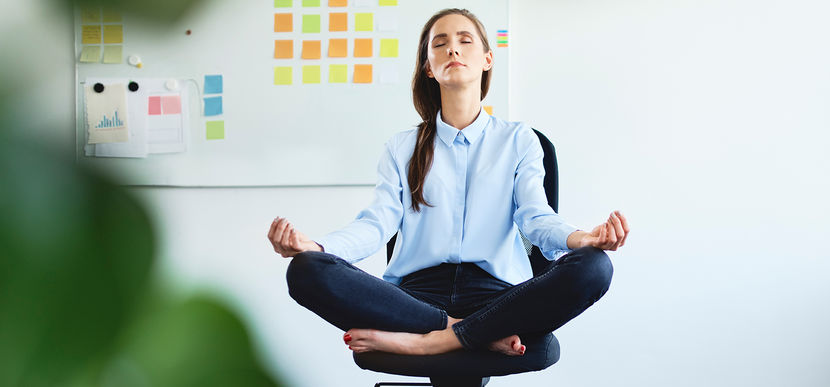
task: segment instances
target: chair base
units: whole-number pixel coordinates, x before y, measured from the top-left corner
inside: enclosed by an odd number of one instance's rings
[[[422,386],[445,387],[485,387],[488,383],[490,379],[489,377],[481,378],[470,378],[432,377],[430,379],[430,383],[418,383],[396,382],[380,382],[375,384],[375,387],[390,386]]]

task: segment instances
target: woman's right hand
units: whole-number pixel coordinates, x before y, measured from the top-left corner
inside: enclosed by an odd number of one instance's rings
[[[294,256],[305,251],[323,251],[321,246],[308,238],[302,233],[295,230],[293,226],[284,218],[277,217],[272,223],[268,234],[268,238],[276,252],[286,258]]]

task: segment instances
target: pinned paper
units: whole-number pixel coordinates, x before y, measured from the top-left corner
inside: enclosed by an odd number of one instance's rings
[[[329,65],[329,83],[348,83],[348,66],[344,64],[338,64],[336,65]]]
[[[123,43],[123,25],[104,25],[103,34],[103,39],[105,44],[116,44]]]
[[[123,47],[120,45],[108,45],[104,46],[103,57],[103,63],[110,64],[116,64],[123,63]]]
[[[347,0],[329,0],[328,2],[328,6],[331,7],[346,7],[348,2]]]
[[[372,31],[374,26],[373,19],[373,13],[355,13],[355,31]]]
[[[85,8],[81,10],[81,23],[84,24],[88,24],[88,23],[92,24],[101,22],[101,13],[99,8]]]
[[[277,8],[288,8],[292,7],[292,0],[274,0],[274,7]]]
[[[320,33],[320,15],[303,15],[302,22],[302,33]]]
[[[274,58],[279,59],[288,59],[293,58],[293,40],[275,40],[275,51]]]
[[[218,121],[206,121],[206,140],[220,140],[225,138],[225,129],[223,119]]]
[[[121,13],[113,10],[104,9],[103,12],[103,22],[106,23],[118,23],[122,22],[122,17]]]
[[[379,0],[379,6],[397,6],[397,0]]]
[[[101,25],[83,25],[82,28],[82,44],[101,44],[102,40],[101,31]]]
[[[293,13],[275,13],[274,32],[293,32]]]
[[[89,144],[124,142],[128,141],[129,137],[127,113],[127,100],[126,96],[127,90],[125,84],[107,84],[102,92],[96,92],[91,84],[86,84],[85,89],[86,119]]]
[[[372,57],[372,39],[355,39],[354,52],[354,57]]]
[[[398,39],[380,39],[380,57],[398,57]]]
[[[358,64],[354,66],[354,83],[372,83],[372,65],[368,64]]]
[[[81,53],[80,58],[80,62],[87,63],[95,63],[99,62],[101,55],[101,46],[84,46]]]
[[[180,95],[168,95],[166,96],[161,96],[161,102],[162,114],[166,115],[171,114],[181,114],[181,100]]]
[[[204,80],[204,94],[219,94],[223,92],[223,75],[205,75]]]
[[[321,59],[321,41],[317,40],[304,40],[302,43],[302,48],[301,59]]]
[[[148,100],[148,115],[161,115],[161,97],[159,96],[150,96]]]
[[[320,5],[320,0],[302,0],[302,6],[305,7],[319,7]]]
[[[343,31],[347,31],[347,27],[348,13],[329,13],[329,31],[332,32]]]
[[[483,106],[483,109],[487,114],[492,116],[493,114],[493,106],[488,105],[484,105],[486,106]]]
[[[321,74],[319,65],[308,65],[303,67],[303,77],[302,81],[304,84],[311,83],[320,83]]]
[[[328,57],[346,57],[348,54],[348,39],[330,39],[328,49]]]
[[[223,112],[222,96],[216,96],[212,97],[204,98],[204,116],[210,116],[221,115]]]
[[[274,85],[291,85],[293,76],[292,73],[292,67],[286,66],[278,66],[274,68]]]

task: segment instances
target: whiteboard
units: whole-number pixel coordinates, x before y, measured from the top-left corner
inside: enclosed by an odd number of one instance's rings
[[[445,2],[433,1],[399,0],[397,6],[379,6],[377,1],[349,1],[346,8],[331,8],[322,0],[319,7],[302,7],[302,0],[294,0],[291,8],[275,8],[275,0],[213,1],[204,1],[174,25],[162,27],[123,15],[123,64],[80,63],[82,22],[80,9],[75,11],[76,85],[76,153],[78,162],[110,171],[128,185],[169,186],[276,186],[372,185],[376,178],[376,166],[385,142],[396,132],[413,128],[420,120],[412,104],[410,86],[420,30],[431,15],[446,6]],[[188,143],[185,152],[149,155],[143,158],[89,157],[84,116],[84,81],[93,78],[116,79],[148,78],[177,80],[188,96],[182,103],[188,105]],[[461,0],[452,5],[469,9],[484,22],[495,60],[490,91],[483,104],[493,107],[494,115],[506,117],[508,109],[508,47],[497,47],[497,30],[508,30],[508,0],[483,1]],[[203,117],[204,75],[223,75],[223,113],[219,116]],[[326,41],[331,38],[348,38],[349,54],[344,58],[326,57]],[[300,59],[301,40],[322,40],[322,59]],[[349,13],[347,32],[328,32],[328,15],[331,11]],[[366,84],[352,83],[353,69],[355,64],[372,64],[373,82]],[[354,38],[373,39],[373,57],[356,59],[353,55]],[[347,64],[349,71],[347,83],[328,83],[329,64]],[[274,59],[276,39],[294,39],[293,59]],[[321,33],[302,33],[301,22],[304,14],[321,14]],[[274,13],[293,13],[293,32],[274,32]],[[354,13],[373,13],[374,31],[354,31]],[[379,39],[399,39],[398,57],[379,57]],[[321,83],[302,84],[302,65],[320,65]],[[274,85],[275,66],[290,66],[293,70],[292,85]],[[206,121],[224,120],[224,139],[207,140]],[[140,56],[143,67],[139,68],[126,63],[130,55]]]

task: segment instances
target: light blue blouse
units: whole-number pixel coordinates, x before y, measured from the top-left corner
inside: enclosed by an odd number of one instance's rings
[[[378,165],[378,178],[372,203],[358,214],[356,219],[345,227],[316,240],[328,252],[353,263],[377,252],[400,229],[393,256],[383,276],[385,280],[398,284],[402,277],[415,271],[445,263],[474,263],[495,277],[515,285],[532,277],[532,271],[519,234],[519,230],[551,260],[556,259],[568,252],[566,239],[577,228],[564,222],[548,205],[543,185],[544,172],[542,148],[533,130],[523,123],[502,121],[481,111],[474,122],[461,130],[444,123],[439,111],[433,163],[425,181],[424,194],[426,200],[432,207],[421,206],[421,212],[414,212],[411,207],[410,189],[406,177],[417,136],[417,129],[400,132],[388,140]]]

